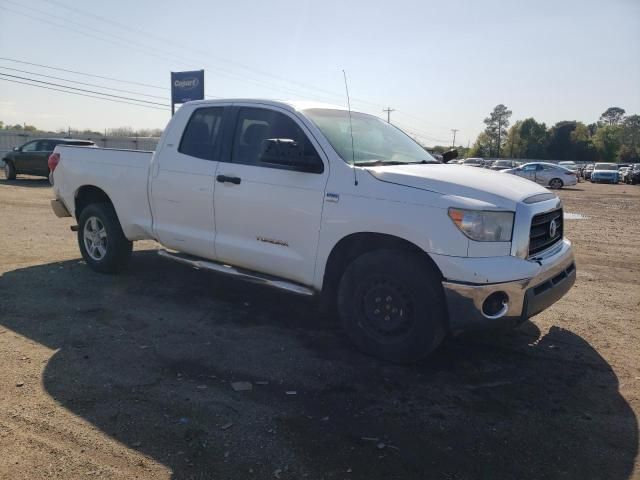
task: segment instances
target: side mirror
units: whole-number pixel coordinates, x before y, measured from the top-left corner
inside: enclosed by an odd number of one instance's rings
[[[452,149],[442,154],[442,162],[446,164],[447,163],[452,160],[457,158],[458,156],[458,152],[456,149]]]
[[[14,146],[13,151],[17,152],[21,151],[21,147],[15,147]]]
[[[300,143],[292,139],[283,138],[264,139],[262,146],[262,153],[260,157],[260,163],[281,166],[296,171],[314,173],[321,173],[323,170],[322,162],[316,157],[307,157],[304,153],[304,146]]]

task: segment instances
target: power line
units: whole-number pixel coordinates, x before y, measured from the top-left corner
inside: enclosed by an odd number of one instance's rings
[[[55,83],[43,81],[25,77],[2,73],[0,73],[1,77],[2,76],[24,80],[41,84],[50,85],[67,89],[110,97],[114,98],[121,99],[138,102],[145,104],[156,105],[167,107],[170,105],[155,102],[117,95],[104,93],[96,91],[67,86]]]
[[[166,109],[162,108],[119,100],[96,96],[80,93],[64,90],[56,88],[39,85],[34,84],[21,81],[8,79],[4,78],[0,78],[0,81],[4,81],[13,83],[26,85],[39,88],[56,91],[69,94],[91,98],[103,100],[112,102],[132,105],[140,107],[166,111]]]
[[[271,78],[278,81],[295,85],[308,90],[314,90],[331,96],[337,98],[342,98],[342,94],[311,85],[305,84],[288,78],[284,78],[252,67],[242,63],[215,55],[208,51],[203,51],[192,46],[179,43],[174,39],[170,39],[158,35],[151,32],[130,26],[79,8],[76,6],[70,6],[62,2],[55,0],[43,0],[49,3],[66,9],[78,14],[78,13],[118,27],[129,33],[133,31],[137,33],[145,38],[152,37],[162,41],[172,46],[178,46],[183,50],[189,50],[198,54],[206,56],[208,58],[215,58],[220,61],[254,73],[262,76]],[[355,98],[353,99],[358,103],[367,104],[373,106],[378,107],[383,105]]]
[[[95,18],[107,23],[113,24],[128,31],[136,31],[147,37],[152,36],[160,39],[173,45],[177,45],[175,41],[164,38],[111,20],[106,18],[79,10],[77,7],[71,7],[55,0],[44,0],[80,14]],[[80,34],[93,37],[110,43],[114,43],[112,39],[95,36],[94,31],[100,32],[110,37],[115,37],[118,45],[122,45],[122,38],[109,33],[93,28],[91,33],[75,29],[53,22],[48,19],[39,18],[25,13],[9,9],[4,6],[0,7],[17,14],[46,23],[62,27]],[[223,70],[219,68],[213,67],[212,69],[229,76],[235,77],[239,77],[242,81],[271,89],[283,91],[296,96],[306,98],[312,97],[306,93],[302,94],[301,92],[286,87],[278,86],[259,80],[252,79],[236,73]],[[157,54],[157,49],[150,47],[146,47],[138,42],[133,45],[130,43],[125,43],[126,48],[136,48],[148,55],[164,59],[171,58],[165,55],[162,57]],[[283,80],[289,83],[297,84],[306,89],[311,89],[325,92],[334,97],[342,99],[342,95],[316,87],[289,80]],[[279,77],[253,69],[237,62],[228,61],[226,62],[237,64],[241,68],[254,71],[264,76],[268,76],[279,79]],[[182,63],[189,62],[189,64],[196,65],[192,59],[186,59],[171,55],[172,59],[176,59]],[[380,105],[375,103],[355,98],[356,103],[374,105]],[[87,28],[84,24],[80,24],[72,21],[65,17],[57,17],[65,21],[79,25],[83,28]],[[31,10],[42,13],[48,16],[53,16],[41,10],[33,9],[31,6]],[[155,85],[144,84],[152,88],[165,88]],[[334,98],[328,99],[323,97],[323,101],[335,102]],[[119,79],[115,79],[111,77],[110,80],[117,81],[122,81]],[[207,57],[211,57],[210,52],[206,52]],[[28,8],[22,5],[17,4],[22,8]],[[186,49],[195,50],[189,47],[185,47]],[[410,116],[412,115],[401,112],[405,115]],[[11,2],[15,4],[12,0],[4,0]],[[106,79],[108,77],[96,76]],[[153,51],[146,51],[149,49]]]
[[[17,72],[40,76],[41,77],[64,81],[71,82],[82,85],[95,87],[119,92],[126,93],[165,100],[169,101],[169,98],[156,95],[152,95],[133,91],[98,85],[60,77],[43,74],[35,72],[12,68],[8,67],[0,66],[0,69],[9,70]]]
[[[109,32],[92,27],[90,33],[51,21],[49,17],[59,18],[63,21],[79,26],[83,29],[87,29],[87,25],[75,22],[65,17],[58,16],[32,7],[27,7],[12,0],[3,0],[31,12],[36,12],[46,16],[46,19],[37,17],[27,13],[10,9],[5,6],[0,7],[15,14],[21,15],[38,21],[51,24],[79,34],[89,36],[110,43],[114,43],[120,46],[137,49],[148,55],[158,58],[169,59],[173,62],[177,61],[191,67],[197,65],[201,66],[203,62],[189,58],[181,57],[171,53],[158,54],[157,48],[145,45],[138,41],[133,44],[129,42],[123,42],[122,38]],[[305,92],[301,92],[288,87],[277,85],[254,78],[218,67],[205,64],[209,69],[223,75],[265,88],[279,91],[302,98],[312,98],[326,102],[335,103],[339,97],[342,101],[342,95],[337,93],[285,79],[257,70],[239,63],[222,59],[229,63],[233,63],[244,69],[257,72],[263,76],[268,76],[289,83],[296,84],[305,89],[310,89],[324,92],[330,96],[321,97],[317,95],[312,96]],[[76,7],[70,7],[58,2],[45,0],[86,16],[96,18],[124,29],[129,33],[133,31],[138,32],[145,37],[153,36],[172,45],[179,45],[173,40],[168,39],[93,14],[81,11]],[[374,105],[378,104],[353,98],[356,103]],[[202,52],[208,58],[212,57],[210,52]],[[96,35],[97,32],[112,38],[106,38]],[[184,49],[201,52],[190,47],[185,46]]]
[[[73,31],[82,35],[88,36],[111,43],[115,43],[111,39],[105,38],[86,32],[53,22],[47,19],[40,18],[18,11],[12,10],[4,6],[0,6],[2,8],[13,13],[25,16],[32,19],[64,28]],[[164,89],[165,88],[158,85],[144,84],[140,82],[136,82],[119,79],[112,77],[108,77],[100,75],[94,75],[67,69],[59,69],[59,70],[81,75],[92,76],[95,78],[100,78],[112,81],[135,84],[142,86],[146,86],[150,88]],[[263,81],[255,80],[240,76],[241,80],[261,86],[265,86],[271,89],[291,92],[297,96],[308,96],[308,94],[301,95],[300,93],[292,89],[273,85]],[[124,44],[129,48],[134,48],[139,47],[138,49],[149,55],[159,58],[167,59],[167,56],[161,57],[154,52],[158,51],[155,49],[151,52],[146,51],[144,46],[138,44],[132,45],[129,42]],[[110,23],[117,23],[105,18],[90,14],[81,12],[79,13],[101,19],[103,21]],[[51,68],[55,69],[57,67],[51,67],[39,64],[35,64],[30,62],[22,62],[22,63],[36,66],[40,66],[43,68]],[[74,23],[83,27],[81,28],[87,28],[84,24],[80,24],[71,21],[65,17],[58,17],[56,18],[62,18],[63,21]],[[303,88],[324,91],[316,87],[300,84]],[[239,76],[235,72],[222,71],[223,74],[234,76]],[[419,133],[420,137],[431,138],[436,141],[441,141],[423,133]],[[372,105],[379,105],[372,102],[368,102],[363,100],[355,100],[359,103],[366,103]],[[121,28],[125,28],[128,30],[136,30],[135,28],[118,24]],[[181,62],[185,62],[184,58],[179,58],[172,54],[172,58],[177,59]],[[118,45],[121,45],[122,41],[120,37],[115,37]],[[323,90],[333,96],[341,96],[332,92],[325,90]],[[257,70],[238,64],[245,69],[257,71]],[[78,12],[77,8],[73,8],[66,6],[65,8]],[[51,0],[45,0],[54,3],[62,5],[62,3]],[[107,36],[114,37],[112,34],[102,31]],[[19,60],[3,58],[8,61],[15,61],[20,62]],[[150,34],[165,41],[169,42],[169,40]],[[150,35],[148,32],[138,31],[148,36]],[[390,110],[387,116],[387,120],[390,121]],[[271,76],[275,78],[279,78],[268,74],[262,74],[264,75]],[[40,10],[39,12],[48,15],[47,13]],[[399,112],[408,116],[412,116],[403,112]],[[22,8],[27,8],[22,5],[18,4]],[[219,67],[213,69],[220,71]],[[96,29],[91,29],[94,31],[101,31]],[[291,83],[296,83],[298,82],[288,81]],[[336,101],[332,99],[329,101],[333,102]],[[99,87],[109,89],[109,87]],[[8,2],[13,0],[4,0]],[[33,11],[39,11],[32,8]],[[207,95],[207,97],[213,97],[208,95]],[[136,99],[133,101],[140,101]],[[192,60],[187,61],[192,62]],[[103,93],[97,92],[99,94]]]
[[[127,80],[87,73],[58,67],[54,67],[37,63],[30,62],[4,57],[0,57],[0,60],[2,60],[33,66],[65,72],[80,75],[112,81],[123,83],[125,83],[159,89],[166,90],[166,87],[164,87],[157,85],[143,83]]]
[[[134,44],[128,43],[123,43],[120,38],[108,33],[104,33],[116,39],[106,38],[55,22],[48,19],[41,18],[22,12],[10,9],[5,6],[0,6],[1,8],[13,13],[32,19],[55,26],[109,43],[115,44],[122,47],[137,49],[146,54],[166,61],[167,59],[173,62],[178,62],[191,68],[202,64],[202,62],[181,58],[171,54],[158,54],[156,49],[142,45],[139,41]],[[326,102],[335,102],[335,99],[331,99],[318,97],[312,97],[306,93],[302,94],[290,88],[275,86],[264,81],[247,78],[246,76],[204,64],[211,70],[215,71],[219,74],[229,76],[236,79],[265,88],[285,92],[291,95],[303,98],[314,98]],[[21,8],[27,8],[22,5]]]
[[[5,57],[0,57],[1,60],[53,70],[94,78],[116,82],[146,87],[164,90],[167,90],[167,86],[163,87],[158,85],[143,83],[135,81],[100,75],[74,70],[31,62]],[[153,95],[138,93],[140,95],[165,99],[167,98]],[[74,82],[92,86],[91,84],[79,82],[75,80],[67,80]],[[222,97],[213,96],[206,94],[207,98],[220,98]],[[114,88],[105,87],[101,87],[102,88],[119,91]],[[37,75],[46,77],[46,75],[33,73]],[[12,69],[8,67],[0,67],[1,68]],[[12,70],[20,71],[19,69],[13,69]],[[57,77],[49,77],[53,79]]]

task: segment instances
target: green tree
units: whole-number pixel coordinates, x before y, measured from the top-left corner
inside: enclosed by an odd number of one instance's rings
[[[507,136],[506,142],[504,148],[504,152],[511,158],[519,158],[520,152],[522,148],[520,135],[520,131],[522,123],[520,120],[515,122],[508,131]]]
[[[491,140],[491,144],[495,146],[496,157],[500,159],[500,152],[502,145],[506,139],[507,129],[512,112],[503,104],[498,104],[486,119],[485,117],[484,122],[487,126],[484,132],[489,138]]]
[[[619,154],[619,159],[626,162],[633,161],[635,162],[639,160],[640,154],[640,115],[630,115],[625,117],[621,125],[621,141],[622,145]]]
[[[519,158],[536,159],[544,159],[548,158],[546,151],[548,137],[547,126],[543,123],[538,123],[534,118],[527,118],[521,122],[519,129],[520,149],[519,154]]]
[[[619,107],[609,107],[600,117],[600,121],[608,125],[617,125],[621,123],[625,113],[625,110]]]
[[[562,121],[555,124],[549,131],[549,138],[547,148],[547,154],[549,159],[562,160],[577,160],[577,154],[572,136],[577,127],[578,122],[574,121]]]
[[[597,153],[592,141],[592,135],[588,126],[581,122],[576,122],[575,129],[570,133],[570,138],[572,145],[572,158],[576,160],[594,162],[597,158]]]
[[[597,150],[599,159],[611,162],[616,161],[621,145],[620,136],[621,138],[621,128],[616,125],[605,125],[597,130],[596,133],[593,137],[593,143]]]
[[[620,147],[618,154],[618,159],[620,162],[631,163],[636,163],[640,162],[640,152],[636,149],[631,147],[630,145],[625,144]]]
[[[124,126],[108,130],[107,134],[111,136],[126,137],[131,137],[136,136],[136,132],[134,131],[132,127]]]
[[[467,153],[468,157],[491,157],[491,139],[486,132],[481,132],[478,136],[476,140],[471,148]]]

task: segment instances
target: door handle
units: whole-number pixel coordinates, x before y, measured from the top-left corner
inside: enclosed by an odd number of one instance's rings
[[[241,184],[241,178],[237,177],[222,175],[217,175],[216,180],[221,183],[231,183],[237,185]]]

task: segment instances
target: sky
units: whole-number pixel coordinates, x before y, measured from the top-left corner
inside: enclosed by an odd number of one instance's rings
[[[353,109],[387,118],[383,108],[392,108],[391,121],[427,145],[452,144],[452,129],[457,129],[456,144],[466,146],[484,129],[483,120],[499,102],[513,110],[512,122],[531,116],[550,125],[566,119],[593,123],[607,107],[616,106],[640,115],[640,0],[437,1],[251,0],[216,1],[112,0],[0,0],[0,113],[3,123],[27,123],[46,129],[72,128],[101,130],[118,127],[163,128],[169,120],[170,71],[205,69],[205,91],[209,97],[238,98],[304,99],[347,105],[342,70],[346,71]],[[79,96],[6,81],[25,82],[24,77],[162,104],[132,105]],[[98,78],[16,62],[12,59],[104,77]]]

